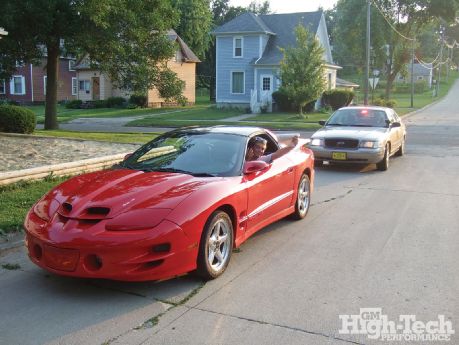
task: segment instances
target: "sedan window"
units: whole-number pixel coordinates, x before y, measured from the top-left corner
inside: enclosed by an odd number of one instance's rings
[[[328,121],[326,125],[335,126],[346,126],[369,127],[387,127],[387,122],[388,118],[386,112],[382,110],[366,109],[340,109],[334,113]]]

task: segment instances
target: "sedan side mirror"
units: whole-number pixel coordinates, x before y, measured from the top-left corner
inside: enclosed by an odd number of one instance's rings
[[[258,160],[254,161],[248,161],[244,163],[243,173],[246,174],[250,174],[264,170],[269,167],[269,163],[268,165],[266,162]]]
[[[321,126],[325,126],[326,122],[327,121],[321,120],[318,122]]]
[[[401,123],[399,122],[394,122],[391,124],[391,128],[396,128],[401,127]]]

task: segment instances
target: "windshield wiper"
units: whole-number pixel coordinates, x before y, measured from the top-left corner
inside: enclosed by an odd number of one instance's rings
[[[193,173],[188,171],[174,168],[148,168],[143,170],[150,172],[165,172],[180,173],[184,174],[193,175]]]
[[[199,172],[197,173],[192,173],[192,176],[197,177],[216,177],[216,175],[209,173]]]
[[[328,125],[333,126],[348,126],[348,125],[337,123],[328,123],[325,125],[330,126]]]

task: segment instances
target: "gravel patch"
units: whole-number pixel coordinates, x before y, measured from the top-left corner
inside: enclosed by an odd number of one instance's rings
[[[10,171],[38,167],[86,159],[106,156],[115,154],[132,152],[140,146],[136,144],[128,144],[81,140],[54,138],[31,137],[27,136],[21,137],[16,137],[4,136],[0,134],[0,172]]]

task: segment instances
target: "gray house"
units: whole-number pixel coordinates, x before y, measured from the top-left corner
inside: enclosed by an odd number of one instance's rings
[[[300,23],[314,34],[324,49],[323,59],[326,72],[324,76],[328,83],[328,89],[336,88],[336,71],[341,68],[334,64],[332,57],[324,15],[322,11],[313,12],[282,14],[258,15],[251,13],[245,13],[217,28],[213,33],[216,37],[216,101],[218,107],[250,107],[253,112],[259,112],[262,106],[267,106],[269,111],[272,109],[272,93],[279,88],[281,81],[279,77],[280,63],[284,56],[278,47],[286,47],[296,45],[295,28]]]
[[[433,67],[432,63],[426,63],[422,64],[418,63],[414,63],[413,67],[413,71],[414,81],[425,80],[428,88],[430,89],[432,87],[433,77]],[[406,76],[399,74],[396,79],[396,83],[411,83],[411,70],[412,68],[411,63],[406,65],[407,72]]]

